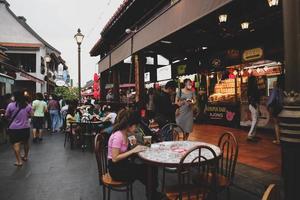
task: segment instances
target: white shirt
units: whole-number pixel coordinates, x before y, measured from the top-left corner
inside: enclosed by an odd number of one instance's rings
[[[113,125],[115,122],[115,120],[117,116],[117,114],[113,112],[109,113],[104,119],[104,121],[110,121]]]

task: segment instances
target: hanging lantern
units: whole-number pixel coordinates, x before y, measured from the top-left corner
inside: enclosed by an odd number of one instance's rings
[[[270,8],[271,7],[278,6],[279,2],[279,0],[268,0],[268,4]]]
[[[222,14],[220,15],[219,16],[219,21],[220,23],[224,23],[227,22],[227,14]]]
[[[248,71],[248,74],[251,74],[252,72],[252,70],[250,68]]]
[[[249,29],[249,24],[251,23],[247,22],[242,22],[241,24],[241,28],[244,30]]]

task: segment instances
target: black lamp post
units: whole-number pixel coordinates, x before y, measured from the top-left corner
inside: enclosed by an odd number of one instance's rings
[[[79,97],[79,101],[81,104],[81,54],[80,56],[81,52],[81,47],[80,47],[83,40],[84,36],[81,32],[81,31],[78,27],[78,30],[76,34],[75,33],[74,37],[77,43],[78,47],[78,83]]]
[[[46,81],[47,79],[46,85],[47,89],[46,89],[48,96],[50,91],[49,88],[49,79],[48,75],[49,71],[49,66],[48,66],[51,61],[51,58],[49,54],[46,54],[44,58],[46,70],[46,79],[47,77]]]

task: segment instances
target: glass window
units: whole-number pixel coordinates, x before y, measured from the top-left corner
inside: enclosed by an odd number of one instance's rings
[[[36,71],[36,54],[27,54],[11,53],[7,53],[8,56],[10,60],[9,62],[13,65],[22,69],[27,72],[31,72],[35,73]]]

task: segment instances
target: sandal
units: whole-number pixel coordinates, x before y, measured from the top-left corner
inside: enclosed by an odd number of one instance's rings
[[[274,140],[273,139],[272,143],[275,144],[279,145],[280,143],[280,141]]]
[[[28,159],[27,157],[23,156],[22,155],[21,159],[26,162]]]
[[[20,167],[23,166],[23,163],[14,163],[14,166]]]

